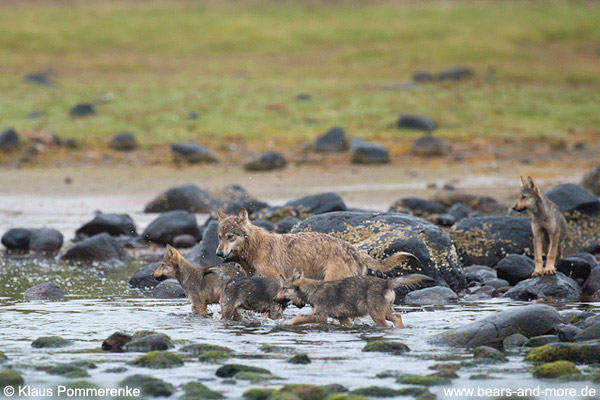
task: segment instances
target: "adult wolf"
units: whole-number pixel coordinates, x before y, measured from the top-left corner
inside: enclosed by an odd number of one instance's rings
[[[402,261],[416,257],[410,253],[398,252],[380,261],[360,251],[349,243],[330,235],[314,232],[291,233],[285,234],[270,233],[255,225],[249,220],[247,211],[242,208],[237,214],[228,216],[222,212],[218,212],[219,217],[218,228],[219,244],[216,255],[225,258],[233,258],[243,267],[249,276],[257,276],[278,278],[282,276],[290,278],[298,267],[307,278],[329,281],[349,277],[366,275],[368,268],[379,271],[387,271],[395,267]]]

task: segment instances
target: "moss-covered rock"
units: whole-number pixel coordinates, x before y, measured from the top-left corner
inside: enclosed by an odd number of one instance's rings
[[[273,389],[269,389],[253,388],[243,393],[243,397],[246,399],[251,400],[266,400],[274,391]]]
[[[406,374],[398,377],[397,380],[398,383],[407,384],[421,385],[425,386],[442,385],[450,383],[450,379],[446,377],[441,376],[437,374],[421,375]]]
[[[87,370],[90,369],[96,368],[95,364],[88,361],[74,361],[76,362],[64,363],[60,363],[50,367],[46,371],[48,374],[64,376],[70,378],[89,377]]]
[[[453,369],[447,368],[442,368],[441,370],[440,368],[436,374],[441,377],[453,379],[453,378],[457,378],[458,376],[457,372]]]
[[[142,356],[135,359],[132,363],[139,366],[144,367],[156,369],[165,368],[171,368],[184,365],[184,363],[180,356],[176,354],[166,351],[151,351],[146,354]]]
[[[349,392],[347,388],[340,384],[330,384],[322,386],[328,394],[338,393],[342,393]]]
[[[4,352],[0,351],[0,364],[4,363],[4,362],[8,361],[8,357],[6,356]]]
[[[19,386],[24,384],[24,381],[20,373],[20,372],[12,370],[4,370],[0,372],[0,390],[8,386],[15,388]]]
[[[214,350],[209,350],[211,351],[206,351],[203,353],[199,355],[198,359],[202,362],[216,363],[223,360],[227,359],[230,357],[228,353],[220,351]]]
[[[49,336],[47,337],[41,337],[37,339],[32,342],[31,346],[35,348],[59,348],[68,346],[72,344],[72,341],[58,336]]]
[[[429,369],[434,370],[450,370],[457,371],[460,369],[460,365],[457,363],[438,363],[431,366],[430,365]]]
[[[273,345],[267,344],[262,344],[260,347],[260,351],[267,353],[284,353],[293,351],[292,347],[280,346]]]
[[[416,387],[408,387],[397,390],[397,396],[412,396],[416,398],[414,399],[421,400],[435,400],[436,396],[432,393],[426,388]]]
[[[253,383],[263,382],[264,381],[276,379],[281,379],[280,377],[273,375],[269,373],[263,373],[248,371],[240,371],[234,375],[234,378],[240,380],[247,380]]]
[[[395,342],[378,340],[367,343],[362,351],[367,352],[382,352],[397,355],[403,354],[410,351],[410,348],[406,345],[400,342]]]
[[[541,378],[553,378],[566,377],[574,375],[580,374],[580,372],[577,368],[573,362],[560,360],[562,361],[557,361],[543,364],[536,367],[533,372],[534,376]]]
[[[470,380],[485,380],[490,379],[490,375],[488,374],[483,373],[479,374],[474,374],[469,377]]]
[[[287,362],[293,364],[309,364],[312,362],[307,354],[302,353],[300,354],[296,354],[288,359]]]
[[[190,382],[180,386],[184,390],[184,394],[179,398],[182,400],[193,400],[216,399],[223,399],[224,397],[221,393],[214,391],[210,389],[205,385],[199,382]]]
[[[583,320],[583,319],[580,315],[576,314],[573,314],[569,322],[569,324],[574,324]]]
[[[496,349],[486,346],[481,346],[474,349],[474,357],[478,362],[482,362],[492,364],[508,362],[508,359],[501,352]]]
[[[133,340],[130,341],[123,346],[123,350],[129,352],[146,352],[159,350],[160,352],[174,347],[172,341],[167,335],[150,331],[138,331],[133,336]]]
[[[144,375],[137,374],[128,377],[121,381],[119,385],[121,387],[131,387],[140,389],[141,394],[154,397],[169,397],[175,392],[175,388],[170,384],[159,379]]]
[[[272,375],[270,371],[266,369],[262,368],[245,365],[237,364],[226,364],[219,368],[216,372],[216,376],[223,378],[229,378],[234,377],[237,373],[242,372],[254,372],[256,373]]]
[[[124,367],[116,367],[114,368],[110,368],[105,370],[104,372],[109,373],[122,373],[128,371],[128,368]]]
[[[321,400],[326,398],[328,394],[326,390],[322,386],[302,384],[292,384],[290,385],[285,385],[280,389],[272,393],[269,400],[276,399],[290,399],[295,398],[301,400]]]
[[[326,397],[326,400],[369,400],[369,398],[367,397],[356,394],[350,393],[337,393],[335,394],[331,394]]]
[[[79,380],[77,381],[70,382],[64,385],[66,389],[97,389],[100,387],[94,383],[87,381],[83,380]]]
[[[600,340],[594,340],[575,343],[553,343],[534,348],[525,358],[525,361],[538,363],[558,361],[560,360],[571,361],[575,363],[588,364],[600,363]]]
[[[214,351],[223,353],[230,354],[234,353],[234,351],[228,347],[216,345],[199,343],[201,344],[192,344],[181,347],[178,351],[184,353],[189,353],[197,355],[200,355],[206,352]]]
[[[540,336],[536,336],[532,337],[526,341],[523,345],[523,347],[528,347],[530,348],[537,347],[552,343],[559,342],[559,339],[557,335],[538,335]]]
[[[380,397],[393,397],[398,396],[397,390],[391,388],[378,386],[368,386],[370,387],[359,388],[351,391],[349,393],[363,396]]]

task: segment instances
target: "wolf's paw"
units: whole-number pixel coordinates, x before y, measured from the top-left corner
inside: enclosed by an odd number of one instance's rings
[[[294,325],[293,321],[291,320],[292,319],[288,320],[281,322],[281,325],[284,325],[289,326]]]
[[[543,274],[543,270],[539,269],[541,270],[534,270],[534,271],[531,276],[531,277],[535,277],[540,276]]]
[[[555,275],[556,273],[556,272],[555,268],[547,268],[549,269],[545,269],[543,273],[545,274],[543,275]]]

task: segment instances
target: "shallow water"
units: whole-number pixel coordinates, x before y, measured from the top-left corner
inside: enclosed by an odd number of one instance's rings
[[[341,384],[350,389],[374,385],[401,388],[394,378],[375,378],[376,374],[386,371],[416,374],[427,374],[435,372],[427,368],[438,362],[472,360],[472,351],[434,346],[427,341],[432,335],[523,303],[500,299],[476,301],[461,301],[453,305],[438,307],[397,306],[397,311],[402,312],[406,330],[376,328],[368,317],[357,319],[352,327],[345,327],[333,322],[327,325],[284,328],[276,322],[252,314],[239,323],[220,322],[218,306],[210,306],[214,316],[206,319],[192,314],[187,300],[153,299],[143,292],[131,289],[126,285],[129,275],[148,260],[134,260],[116,268],[105,268],[101,265],[86,268],[68,265],[55,260],[3,256],[0,261],[0,349],[10,358],[8,365],[22,371],[26,384],[36,388],[46,388],[72,381],[63,377],[51,375],[35,368],[62,362],[88,359],[99,367],[88,371],[91,377],[85,379],[103,387],[115,387],[127,376],[140,373],[157,377],[177,386],[190,381],[203,381],[209,388],[222,392],[228,398],[240,398],[243,392],[252,387],[279,387],[287,383]],[[266,368],[282,379],[254,384],[239,380],[233,385],[215,376],[218,365],[198,362],[197,357],[185,356],[185,366],[167,370],[155,370],[127,365],[127,372],[107,374],[106,369],[123,366],[141,353],[106,353],[99,351],[102,340],[115,331],[133,333],[139,330],[152,330],[168,334],[176,343],[174,351],[188,343],[208,343],[226,346],[235,350],[235,356],[225,362],[247,364]],[[0,225],[5,229],[10,225],[58,227],[66,235],[90,218],[90,210],[97,208],[129,212],[142,228],[154,217],[137,212],[140,202],[138,198],[117,198],[113,203],[107,202],[110,196],[103,199],[91,198],[76,204],[63,204],[60,212],[50,211],[54,200],[46,199],[37,213],[14,215],[3,213]],[[590,381],[572,382],[544,381],[533,378],[530,367],[523,362],[523,354],[511,353],[509,363],[462,368],[449,388],[537,388],[574,388],[579,391],[587,386],[600,387]],[[25,301],[21,293],[29,287],[45,281],[54,281],[70,293],[63,301]],[[412,349],[409,353],[400,356],[361,352],[364,345],[375,338],[401,341]],[[73,345],[60,349],[33,349],[30,343],[38,337],[58,335],[74,341]],[[567,303],[556,306],[561,309],[577,308],[600,312],[600,303]],[[285,360],[295,353],[307,353],[313,362],[308,365],[291,365]],[[284,353],[265,353],[260,350],[262,343],[290,347],[291,351]],[[301,310],[291,307],[285,312],[284,317],[310,312],[308,307]],[[441,399],[450,397],[444,393],[446,385],[429,388]],[[470,375],[489,373],[495,379],[471,380]],[[564,398],[542,394],[537,398]]]

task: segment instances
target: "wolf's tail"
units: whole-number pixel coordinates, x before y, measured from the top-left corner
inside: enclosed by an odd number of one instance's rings
[[[393,278],[387,279],[388,289],[392,290],[399,287],[404,287],[411,290],[419,288],[425,285],[430,285],[435,283],[435,280],[431,277],[420,274],[411,274],[403,276],[397,278]]]
[[[364,265],[371,269],[383,272],[390,270],[397,266],[400,262],[405,261],[410,259],[414,259],[418,261],[422,266],[422,264],[418,257],[410,253],[406,252],[399,252],[395,253],[383,260],[379,260],[374,258],[367,254],[360,252],[360,262]]]

